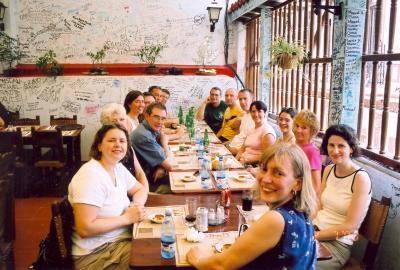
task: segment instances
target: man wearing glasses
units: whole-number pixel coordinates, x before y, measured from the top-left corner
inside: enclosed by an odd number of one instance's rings
[[[172,167],[171,162],[169,158],[173,156],[168,147],[168,137],[160,131],[163,126],[167,116],[166,106],[159,102],[155,102],[146,107],[145,114],[145,119],[135,130],[132,134],[131,137],[132,144],[149,182],[149,187],[151,192],[166,193],[170,191],[169,187],[168,172]]]

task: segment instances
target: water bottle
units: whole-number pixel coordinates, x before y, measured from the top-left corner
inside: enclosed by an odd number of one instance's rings
[[[209,168],[209,161],[205,158],[203,158],[202,161],[200,169],[201,185],[202,188],[205,189],[209,189],[211,185],[210,173]]]
[[[218,161],[218,166],[215,174],[216,176],[216,178],[217,188],[220,189],[224,188],[225,184],[225,177],[226,179],[224,164],[224,158],[223,156],[219,156]]]
[[[162,224],[161,233],[161,256],[166,259],[169,259],[174,258],[175,254],[175,233],[174,222],[172,216],[172,210],[170,209],[166,209],[165,212],[165,216],[164,220]]]

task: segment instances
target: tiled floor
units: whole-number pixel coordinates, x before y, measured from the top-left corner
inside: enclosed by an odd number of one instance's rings
[[[49,225],[51,214],[51,203],[60,198],[52,197],[43,197],[37,198],[16,199],[15,203],[16,227],[16,239],[14,243],[14,251],[16,270],[26,270],[35,260],[37,256],[39,243],[45,237],[49,230]]]

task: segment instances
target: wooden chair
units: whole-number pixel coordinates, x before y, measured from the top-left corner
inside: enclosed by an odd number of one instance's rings
[[[50,223],[50,229],[48,234],[45,239],[42,240],[40,244],[39,256],[37,260],[29,269],[73,269],[73,262],[71,253],[72,245],[72,232],[74,221],[73,209],[66,195],[63,199],[56,201],[52,204],[52,217]]]
[[[39,126],[40,124],[40,116],[36,116],[36,118],[35,119],[27,118],[21,118],[13,120],[12,121],[12,125],[17,126]]]
[[[8,114],[11,120],[11,122],[20,118],[20,114],[19,111],[14,111],[16,112],[10,111],[8,111]]]
[[[15,145],[16,152],[16,155],[22,159],[23,159],[23,141],[21,128],[18,128],[14,131],[4,131],[0,132],[0,153],[7,152],[11,151]]]
[[[59,170],[66,167],[65,156],[63,149],[63,140],[62,133],[60,129],[52,130],[36,130],[32,126],[31,130],[32,134],[33,156],[34,166],[41,169],[42,178],[45,178],[47,168],[51,171],[54,169]],[[50,151],[46,152],[42,151],[50,149]]]
[[[382,197],[381,201],[375,200],[377,199],[372,199],[369,208],[367,215],[359,231],[360,236],[362,236],[368,241],[367,246],[361,263],[354,258],[352,256],[343,268],[343,270],[362,269],[373,269],[373,267],[380,244],[387,218],[391,202],[391,199],[386,197]]]
[[[55,116],[54,115],[50,115],[50,125],[64,125],[73,124],[77,124],[77,115],[73,115],[73,117],[72,118],[64,117],[55,118]]]

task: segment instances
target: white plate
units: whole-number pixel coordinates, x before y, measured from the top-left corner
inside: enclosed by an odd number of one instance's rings
[[[235,180],[241,182],[245,182],[253,179],[248,175],[238,175],[234,177]]]
[[[185,175],[181,177],[181,180],[184,182],[191,182],[196,181],[196,177],[192,175]]]
[[[226,250],[232,246],[232,243],[220,242],[216,244],[215,245],[215,250],[220,253]]]
[[[152,214],[148,216],[149,220],[154,223],[161,224],[163,222],[164,218],[164,214],[160,213],[154,213],[156,214]]]

